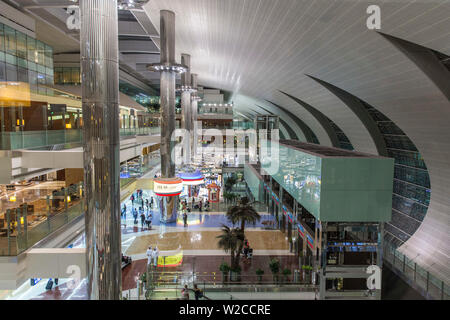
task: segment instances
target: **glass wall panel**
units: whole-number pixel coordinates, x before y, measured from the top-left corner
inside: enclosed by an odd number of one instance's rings
[[[396,164],[400,164],[405,165],[410,167],[414,167],[426,170],[426,166],[424,160],[421,155],[420,153],[407,151],[397,150],[387,149],[389,157],[395,158],[395,160]]]
[[[27,36],[27,60],[36,63],[38,62],[38,58],[36,48],[36,41],[34,38]]]
[[[0,81],[6,81],[6,70],[5,63],[1,61],[0,62]]]
[[[5,47],[4,30],[4,25],[0,23],[0,51],[5,51]]]
[[[431,191],[428,189],[423,188],[415,186],[410,184],[400,182],[396,180],[394,182],[394,187],[393,189],[394,193],[413,200],[419,203],[424,205],[429,206],[430,196]]]
[[[45,45],[44,60],[45,58],[44,65],[49,68],[53,68],[53,51],[51,47],[47,45]]]
[[[404,150],[417,151],[417,149],[415,146],[407,136],[388,136],[384,136],[386,143],[387,147],[390,148]]]
[[[37,63],[40,65],[44,66],[45,64],[45,54],[44,56],[45,48],[45,44],[38,40],[36,40],[36,46],[38,59]],[[44,71],[45,73],[45,69],[44,67]]]
[[[7,63],[6,66],[6,80],[9,81],[17,81],[17,66],[10,64]]]
[[[395,166],[394,177],[397,179],[411,183],[428,188],[430,187],[430,179],[427,171],[420,169],[413,168],[397,165]]]
[[[392,202],[393,208],[405,214],[407,214],[417,220],[422,221],[423,221],[425,215],[427,211],[427,207],[423,205],[413,201],[414,200],[404,198],[394,194]]]
[[[10,54],[15,56],[16,54],[16,39],[15,30],[8,26],[4,25],[5,41],[5,51]]]
[[[27,59],[27,40],[26,35],[20,32],[16,31],[16,52],[17,57],[24,59]]]

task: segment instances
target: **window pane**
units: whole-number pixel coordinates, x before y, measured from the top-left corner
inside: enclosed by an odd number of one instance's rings
[[[16,43],[17,47],[16,52],[17,50],[17,56],[23,59],[26,59],[27,57],[27,44],[26,35],[20,32],[16,31]]]
[[[28,69],[33,71],[37,71],[37,66],[34,62],[28,61]]]
[[[36,45],[36,41],[34,38],[27,36],[27,58],[29,61],[33,61],[35,64],[37,61],[37,56]]]
[[[6,54],[5,57],[6,62],[12,65],[16,65],[17,63],[17,58],[14,56],[10,54]]]
[[[45,61],[44,55],[45,49],[45,44],[37,40],[36,39],[36,44],[38,59],[37,63],[41,65],[44,65]]]
[[[0,51],[4,51],[5,49],[5,44],[4,33],[4,29],[3,24],[0,23]]]
[[[26,60],[21,58],[17,58],[17,65],[20,67],[27,68],[27,62]]]
[[[8,26],[4,25],[5,39],[6,48],[6,52],[7,52],[13,55],[16,55],[16,39],[15,30],[11,28]]]
[[[28,73],[28,81],[30,86],[30,90],[34,92],[37,92],[37,73],[34,71],[29,70]]]
[[[37,71],[40,73],[45,74],[46,70],[45,66],[39,65],[37,65]]]
[[[19,82],[23,82],[27,83],[28,81],[28,73],[27,69],[20,67],[18,67],[18,80]]]
[[[6,81],[6,76],[5,63],[0,61],[0,81]]]
[[[53,51],[51,47],[47,45],[45,45],[45,66],[49,68],[52,68],[53,66],[53,61],[52,59],[53,55]]]
[[[17,81],[17,66],[9,64],[6,64],[6,75],[7,81]]]

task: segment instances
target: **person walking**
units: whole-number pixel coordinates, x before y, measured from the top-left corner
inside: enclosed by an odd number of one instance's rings
[[[153,197],[151,197],[150,204],[150,208],[154,208],[153,207],[154,200]]]
[[[159,254],[159,250],[156,245],[153,252],[153,263],[155,268],[157,267],[158,263]]]
[[[124,203],[121,216],[122,216],[122,218],[126,219],[126,204]]]
[[[203,297],[203,292],[202,290],[198,288],[197,284],[194,284],[194,290],[193,288],[195,299],[196,300],[198,300]]]
[[[145,203],[147,211],[149,210],[149,202],[148,197],[145,201]]]
[[[133,211],[134,224],[137,224],[138,213],[136,208],[134,208]]]
[[[183,217],[184,227],[187,227],[188,226],[187,222],[188,218],[186,211],[183,213]]]
[[[147,213],[147,215],[145,220],[146,226],[147,224],[147,229],[150,230],[151,228],[151,221],[152,223],[151,217],[151,213]]]
[[[134,199],[135,201],[134,193],[130,196],[130,200],[132,204],[132,208],[134,205]]]
[[[202,212],[202,200],[200,200],[199,203],[199,211]]]
[[[149,246],[146,252],[147,258],[147,270],[150,265],[151,265],[153,256],[153,251],[151,246]]]
[[[144,228],[144,226],[146,218],[143,210],[140,215],[141,221],[141,227]]]
[[[189,300],[189,290],[187,285],[185,285],[183,289],[181,291],[181,299],[184,300]]]

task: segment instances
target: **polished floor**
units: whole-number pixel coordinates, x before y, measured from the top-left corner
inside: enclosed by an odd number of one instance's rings
[[[225,261],[229,263],[231,258],[227,255],[213,256],[200,256],[191,255],[183,257],[183,262],[180,266],[153,269],[156,274],[156,279],[159,284],[170,284],[176,282],[181,283],[185,282],[190,284],[195,283],[219,284],[222,283],[222,275],[219,269],[220,264]],[[273,283],[273,277],[269,267],[269,263],[271,259],[279,259],[281,268],[280,273],[282,269],[287,269],[291,270],[291,275],[287,276],[287,280],[292,280],[294,271],[299,265],[299,258],[293,255],[264,255],[262,256],[255,256],[251,259],[242,259],[241,266],[242,266],[241,281],[247,283],[258,283],[259,280],[255,272],[257,269],[261,269],[265,272],[262,278],[262,283]],[[136,279],[138,275],[146,272],[147,264],[147,260],[139,260],[134,262],[123,270],[122,279],[122,289],[125,290],[136,288]],[[191,276],[194,272],[196,277]]]

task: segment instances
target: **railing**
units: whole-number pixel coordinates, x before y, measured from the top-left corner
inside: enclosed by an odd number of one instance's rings
[[[154,151],[154,152],[146,156],[144,156],[144,160],[141,166],[138,176],[135,177],[123,178],[120,179],[120,187],[123,188],[140,178],[142,176],[154,169],[160,162],[159,151]]]
[[[389,264],[406,278],[410,285],[418,290],[423,295],[432,299],[441,300],[449,300],[450,294],[450,286],[443,281],[439,279],[402,253],[397,250],[397,248],[390,243],[385,242],[384,247],[384,260],[388,262]]]
[[[83,214],[82,184],[78,184],[65,189],[61,192],[57,192],[45,198],[37,199],[28,203],[36,208],[33,212],[28,212],[28,204],[17,208],[12,209],[7,209],[3,214],[5,223],[5,227],[1,229],[0,242],[0,256],[16,256],[23,252],[66,224]]]
[[[9,150],[26,149],[43,147],[53,145],[72,143],[82,143],[82,129],[68,129],[66,130],[52,130],[30,131],[8,132],[2,132],[0,135],[0,150]],[[160,127],[143,127],[141,128],[120,128],[120,136],[153,135],[160,134]]]
[[[137,287],[142,286],[140,299],[161,299],[166,300],[181,299],[181,291],[186,284],[190,291],[190,299],[194,298],[193,284],[196,284],[202,291],[205,299],[211,300],[218,299],[236,299],[235,293],[255,294],[266,293],[309,292],[316,292],[317,285],[312,285],[310,276],[298,277],[291,275],[285,276],[281,274],[275,277],[271,274],[258,276],[259,275],[240,275],[233,273],[225,277],[219,272],[205,273],[197,272],[172,272],[156,271],[150,268],[146,275],[147,282],[139,283]]]
[[[126,136],[145,135],[155,135],[160,134],[161,130],[160,127],[143,127],[139,128],[120,128],[120,135],[122,136]]]

